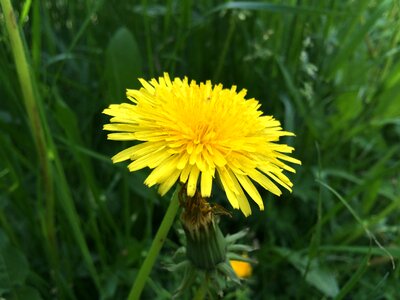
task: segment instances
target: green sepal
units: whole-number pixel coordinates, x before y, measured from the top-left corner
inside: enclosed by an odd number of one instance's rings
[[[228,260],[227,260],[224,262],[219,264],[217,268],[221,272],[228,278],[237,284],[241,285],[239,277],[236,274],[232,268]]]
[[[246,252],[244,253],[250,252],[255,250],[255,248],[251,246],[242,244],[232,244],[227,246],[228,252]]]
[[[230,260],[234,260],[246,262],[256,264],[257,262],[257,260],[246,257],[245,256],[230,252],[230,253],[227,254],[228,259]]]
[[[250,229],[244,229],[232,235],[230,235],[228,234],[225,239],[228,244],[232,244],[236,242],[238,240],[244,237],[248,234],[249,230]]]

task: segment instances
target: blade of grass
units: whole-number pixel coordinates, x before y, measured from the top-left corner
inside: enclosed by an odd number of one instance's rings
[[[141,4],[145,12],[143,15],[144,28],[145,32],[146,51],[147,55],[149,72],[150,77],[154,77],[154,66],[155,64],[153,60],[154,58],[153,56],[152,39],[151,40],[152,35],[150,29],[150,23],[149,18],[147,12],[148,7],[147,0],[141,0]]]
[[[67,50],[63,54],[68,57],[72,54],[72,51],[75,47],[80,39],[83,35],[90,24],[92,17],[102,6],[104,2],[104,0],[98,0],[93,2],[95,3],[94,4],[90,6],[91,10],[86,16],[85,20],[83,22],[78,31],[75,35]],[[58,81],[64,66],[65,62],[65,60],[63,60],[61,64],[59,66],[53,78],[52,85],[56,85]]]
[[[24,21],[28,15],[31,7],[32,0],[26,0],[24,3],[24,4],[19,17],[19,23],[18,21],[19,27],[22,27]]]
[[[54,184],[49,160],[47,151],[48,147],[46,139],[45,129],[43,126],[43,110],[31,72],[26,53],[26,49],[21,37],[12,6],[9,0],[1,0],[1,4],[5,18],[6,26],[10,41],[12,51],[23,96],[24,104],[28,115],[29,123],[39,158],[41,169],[40,174],[43,181],[46,195],[45,199],[45,213],[46,211],[45,221],[46,225],[44,235],[45,236],[50,255],[49,259],[54,268],[57,268],[57,254],[54,218],[55,203],[54,200]]]
[[[321,245],[320,249],[321,251],[330,252],[340,253],[361,254],[369,254],[373,255],[380,256],[386,255],[386,252],[379,247],[364,246],[340,245],[331,245],[327,244],[325,245]],[[400,247],[396,246],[391,246],[386,248],[387,252],[388,250],[392,256],[397,259],[400,258]]]
[[[298,90],[299,90],[296,86],[290,73],[286,67],[281,57],[274,57],[277,63],[285,81],[288,90],[291,95],[294,102],[302,118],[306,123],[313,137],[318,137],[318,132],[313,122],[313,118],[310,117],[310,113],[309,109],[304,102],[299,94]]]
[[[231,1],[220,5],[211,10],[209,13],[216,13],[220,11],[227,10],[253,10],[274,12],[289,13],[300,13],[323,14],[337,14],[338,12],[327,10],[320,9],[316,9],[310,6],[310,7],[303,6],[297,5],[289,5],[281,4],[269,3],[246,1]]]
[[[317,221],[315,226],[315,230],[312,237],[309,248],[308,259],[307,265],[304,274],[304,278],[306,278],[308,272],[311,265],[312,260],[317,256],[321,243],[322,223],[322,196],[321,185],[318,190],[317,207]],[[316,144],[317,155],[318,161],[318,170],[317,177],[320,181],[322,179],[321,174],[322,167],[321,156],[319,146],[317,142]]]
[[[217,65],[214,75],[213,80],[214,82],[218,82],[220,80],[220,76],[223,68],[230,45],[232,40],[233,34],[235,31],[235,27],[236,23],[235,20],[235,16],[231,14],[229,21],[229,25],[228,30],[223,46]]]
[[[380,248],[385,252],[390,259],[392,264],[393,270],[395,269],[395,264],[394,259],[391,253],[384,247],[381,244],[377,239],[375,235],[368,229],[364,222],[346,200],[335,190],[327,184],[321,180],[317,179],[316,181],[323,186],[333,193],[347,209],[363,229],[364,231],[371,240]]]
[[[356,10],[356,15],[352,17],[351,22],[344,32],[344,36],[341,37],[342,41],[338,53],[329,61],[329,65],[326,74],[327,78],[331,79],[334,75],[336,71],[344,65],[349,58],[354,52],[363,40],[365,36],[371,29],[383,14],[387,8],[387,3],[389,2],[383,1],[381,2],[378,8],[375,8],[373,14],[369,16],[365,23],[360,27],[356,27],[357,23],[360,22],[361,14],[365,13],[365,8],[369,5],[370,1],[366,0],[362,0],[360,6],[360,8]]]
[[[33,70],[40,70],[39,65],[40,67],[41,59],[41,47],[42,39],[41,35],[42,35],[41,31],[42,23],[41,25],[40,4],[40,0],[32,0],[34,1],[33,5],[32,26],[32,31],[31,29],[32,35],[32,60]]]

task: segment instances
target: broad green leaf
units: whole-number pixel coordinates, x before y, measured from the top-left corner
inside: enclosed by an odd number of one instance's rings
[[[376,110],[374,111],[375,115],[375,122],[381,120],[379,119],[395,118],[400,116],[400,103],[399,99],[400,89],[400,83],[391,87],[385,90],[381,95],[378,102]]]
[[[29,267],[28,262],[25,256],[17,249],[4,240],[2,240],[2,244],[0,244],[0,293],[8,290],[14,287],[15,285],[24,283],[29,272]]]
[[[38,291],[33,288],[26,286],[19,288],[14,291],[12,297],[8,299],[13,300],[35,300],[39,300],[43,299],[40,295]]]
[[[339,292],[339,287],[335,275],[330,271],[324,267],[320,266],[317,260],[308,261],[308,257],[297,252],[290,250],[286,248],[276,248],[275,250],[282,256],[286,257],[291,264],[303,275],[308,283],[316,288],[320,291],[326,296],[331,297],[335,297]]]
[[[142,77],[142,60],[136,40],[132,33],[126,27],[120,27],[115,33],[109,42],[106,53],[106,77],[108,89],[106,103],[117,103],[123,101],[125,98],[125,92],[127,88],[135,88],[139,86],[137,78]]]
[[[342,128],[348,126],[348,122],[352,120],[357,117],[362,110],[363,106],[362,100],[358,97],[356,92],[350,92],[342,94],[336,98],[334,103],[337,109],[337,113],[332,116],[332,122],[333,130]]]

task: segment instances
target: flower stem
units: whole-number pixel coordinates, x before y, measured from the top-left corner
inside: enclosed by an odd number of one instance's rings
[[[166,213],[157,232],[147,256],[140,269],[136,277],[135,281],[131,290],[128,297],[128,300],[135,300],[139,299],[142,291],[158,255],[162,247],[170,229],[172,225],[178,210],[179,206],[179,186],[175,191],[173,195]]]

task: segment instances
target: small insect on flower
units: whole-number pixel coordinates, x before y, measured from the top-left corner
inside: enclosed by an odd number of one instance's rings
[[[254,183],[258,183],[262,187],[276,195],[282,194],[277,184],[291,191],[292,183],[283,171],[296,172],[286,162],[301,164],[300,161],[287,155],[293,151],[293,147],[277,143],[282,136],[293,136],[293,133],[282,130],[280,123],[271,116],[263,115],[258,100],[245,98],[246,90],[236,91],[236,85],[227,90],[221,84],[212,85],[210,81],[198,84],[194,81],[177,78],[171,79],[167,73],[162,77],[148,81],[139,79],[143,87],[139,89],[127,89],[127,96],[131,103],[113,104],[102,112],[112,117],[109,124],[105,125],[103,129],[114,132],[107,135],[108,139],[125,141],[130,140],[141,142],[115,155],[112,159],[114,163],[130,160],[129,171],[136,171],[147,167],[153,170],[144,182],[150,187],[159,184],[159,193],[164,196],[178,180],[186,185],[186,192],[189,197],[194,197],[196,190],[200,191],[202,197],[211,197],[213,181],[217,175],[233,208],[239,209],[247,216],[252,213],[247,195],[256,202],[260,209],[264,209],[263,200]]]

